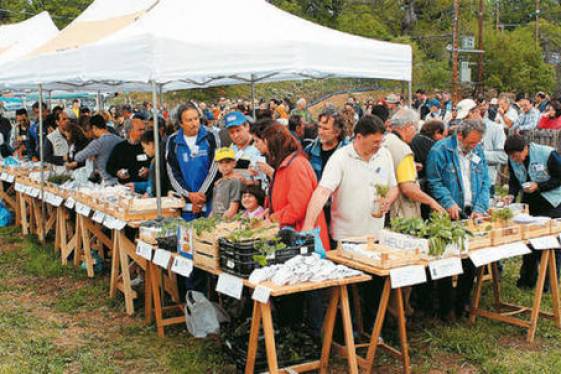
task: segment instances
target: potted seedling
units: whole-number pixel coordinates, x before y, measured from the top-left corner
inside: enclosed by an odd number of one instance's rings
[[[386,212],[384,211],[384,207],[388,192],[389,192],[389,186],[380,184],[376,184],[375,187],[376,191],[376,195],[373,202],[371,215],[375,218],[382,218]]]

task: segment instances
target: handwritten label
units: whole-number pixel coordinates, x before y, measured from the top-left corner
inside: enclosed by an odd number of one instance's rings
[[[99,211],[95,211],[93,216],[92,219],[93,221],[97,223],[102,224],[105,217],[105,215],[103,212]]]
[[[193,268],[193,261],[180,256],[175,256],[171,269],[172,272],[179,274],[185,277],[189,277],[191,275]]]
[[[490,247],[492,248],[487,248],[474,251],[469,254],[469,257],[476,268],[485,265],[501,260],[503,257],[503,252],[497,247]]]
[[[67,199],[65,203],[65,207],[69,209],[73,209],[75,205],[75,203],[76,203],[74,199],[70,197],[70,198]]]
[[[502,253],[502,257],[503,259],[508,258],[519,256],[531,253],[531,251],[527,246],[527,245],[522,242],[514,242],[516,243],[511,243],[500,246],[500,249]]]
[[[239,300],[241,299],[243,288],[243,281],[241,278],[225,273],[219,274],[218,281],[216,287],[216,291]]]
[[[271,291],[271,289],[267,287],[260,285],[258,285],[255,289],[252,295],[252,299],[256,301],[260,302],[264,304],[268,303],[270,297]]]
[[[168,266],[171,258],[171,252],[161,249],[158,248],[155,253],[153,259],[153,263],[165,269],[167,269]]]
[[[402,267],[390,270],[390,274],[391,286],[394,289],[423,283],[427,281],[426,273],[424,266],[417,265]]]
[[[62,205],[63,199],[61,196],[54,195],[50,195],[52,196],[51,204],[56,207],[60,207]]]
[[[8,174],[5,172],[3,172],[0,176],[0,180],[5,181],[9,180],[8,179]]]
[[[114,222],[113,229],[120,230],[121,230],[128,224],[124,221],[120,220],[116,218],[114,218]]]
[[[31,196],[35,198],[37,198],[39,196],[40,192],[41,191],[37,188],[31,188],[30,195]]]
[[[24,186],[18,183],[16,183],[14,188],[15,188],[16,193],[17,192],[24,192]]]
[[[535,250],[539,250],[556,249],[561,248],[560,244],[556,236],[545,236],[547,237],[534,238],[529,240],[529,242]]]
[[[448,258],[435,261],[429,262],[429,269],[432,279],[435,280],[444,278],[463,273],[462,263],[460,258]]]
[[[88,217],[91,211],[91,208],[85,205],[80,203],[76,203],[75,208],[76,212],[81,215]]]
[[[149,261],[153,260],[152,259],[152,247],[148,244],[144,242],[140,241],[138,241],[136,248],[136,254],[145,259]]]
[[[381,245],[385,245],[393,248],[406,250],[410,250],[419,248],[423,253],[428,253],[428,240],[415,238],[404,234],[396,233],[386,230],[381,230],[378,235],[378,238]]]
[[[5,180],[9,183],[14,183],[15,179],[15,175],[8,175],[8,178]]]

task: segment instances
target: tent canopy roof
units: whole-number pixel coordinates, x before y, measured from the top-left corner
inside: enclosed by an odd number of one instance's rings
[[[21,61],[0,74],[0,79],[15,85],[43,84],[47,88],[85,88],[147,90],[152,82],[163,85],[165,90],[222,85],[250,82],[265,82],[311,78],[341,77],[371,78],[410,81],[412,70],[412,52],[410,46],[374,40],[351,35],[318,25],[285,12],[262,0],[201,0],[197,1],[175,0],[161,0],[129,25],[94,43],[63,51],[53,51]],[[209,28],[209,18],[213,24]]]

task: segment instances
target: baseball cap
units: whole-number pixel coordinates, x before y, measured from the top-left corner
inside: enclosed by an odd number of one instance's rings
[[[390,94],[385,97],[385,102],[389,104],[399,104],[400,102],[400,98],[398,95],[394,94]]]
[[[223,147],[216,150],[214,160],[217,162],[230,159],[231,160],[235,160],[235,154],[234,150],[228,147]]]
[[[459,102],[456,107],[457,109],[457,119],[464,119],[469,113],[472,109],[474,109],[477,105],[474,100],[470,99],[464,99]]]
[[[227,114],[225,118],[225,128],[228,128],[242,125],[247,122],[247,120],[244,114],[238,111],[234,111],[232,112]]]

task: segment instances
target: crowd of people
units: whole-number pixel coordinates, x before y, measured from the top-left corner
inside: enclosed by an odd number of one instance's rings
[[[262,100],[253,107],[249,101],[221,99],[213,104],[192,101],[171,112],[161,108],[154,110],[148,102],[136,108],[126,105],[93,115],[75,102],[69,109],[34,103],[32,119],[24,108],[17,111],[15,125],[0,126],[3,143],[2,154],[38,161],[42,148],[44,160],[62,170],[91,169],[90,180],[108,185],[121,184],[148,196],[155,196],[155,155],[159,151],[162,195],[174,192],[187,202],[181,216],[187,221],[215,214],[228,219],[240,214],[265,219],[302,231],[318,230],[325,251],[334,248],[340,239],[376,234],[395,217],[429,217],[432,211],[449,215],[451,219],[476,219],[486,215],[501,170],[508,170],[510,194],[514,196],[522,191],[522,201],[529,204],[531,214],[561,218],[561,157],[553,148],[526,142],[524,132],[537,128],[561,130],[561,102],[540,92],[533,97],[501,95],[495,98],[466,98],[454,104],[446,91],[429,96],[422,90],[417,90],[414,104],[409,108],[398,93],[362,103],[351,97],[341,109],[326,104],[317,117],[312,115],[303,97],[293,105],[289,99]],[[431,309],[435,303],[426,306],[427,292],[435,292],[440,300],[437,312],[448,321],[466,315],[475,269],[467,260],[457,285],[453,288],[451,279],[439,280],[432,289],[419,289],[406,304]],[[527,255],[521,270],[519,287],[534,287],[538,257]],[[195,270],[186,283],[187,288],[204,288],[204,278]],[[39,148],[39,106],[44,111],[44,145]],[[321,294],[315,294],[310,304],[315,313],[324,305]],[[160,149],[156,149],[153,130],[154,113],[159,124]],[[377,192],[379,186],[385,186],[388,192],[382,196]]]

